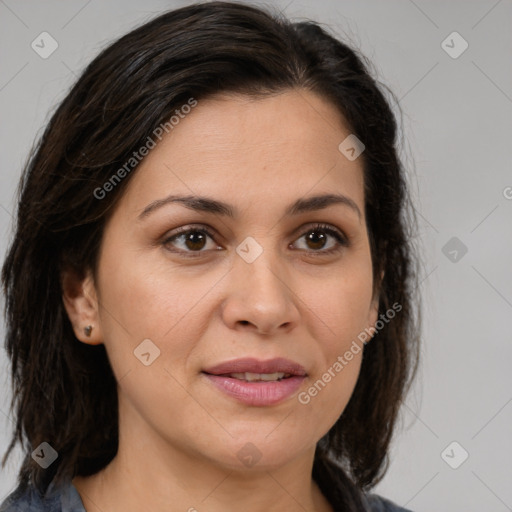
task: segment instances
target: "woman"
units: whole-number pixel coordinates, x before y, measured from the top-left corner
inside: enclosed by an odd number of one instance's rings
[[[209,2],[168,12],[119,39],[92,61],[54,114],[22,179],[15,236],[4,263],[2,277],[6,296],[7,350],[12,362],[16,430],[3,463],[18,440],[26,452],[17,490],[6,499],[0,510],[104,511],[159,510],[300,510],[317,511],[406,510],[369,492],[385,473],[388,450],[400,404],[416,370],[419,325],[414,314],[416,263],[406,216],[408,201],[404,172],[396,152],[396,123],[386,99],[356,53],[312,22],[296,23],[240,3]]]

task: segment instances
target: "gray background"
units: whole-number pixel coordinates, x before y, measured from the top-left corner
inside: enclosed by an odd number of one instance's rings
[[[392,449],[390,469],[376,491],[415,511],[512,511],[512,438],[511,434],[512,408],[512,332],[507,321],[512,317],[512,220],[512,59],[512,1],[451,1],[402,0],[384,1],[286,0],[275,3],[291,18],[314,18],[346,36],[373,61],[379,79],[389,85],[399,98],[404,114],[403,131],[406,138],[403,155],[410,168],[410,179],[420,223],[420,239],[425,261],[420,292],[423,296],[424,338],[422,366],[415,387],[404,406],[400,429]],[[28,1],[0,0],[0,172],[0,248],[3,258],[11,227],[14,191],[28,150],[77,74],[109,41],[165,10],[191,3],[173,1]],[[9,391],[6,354],[0,350],[1,377],[0,414],[0,451],[5,449],[12,424],[8,414]],[[31,42],[45,30],[58,41],[58,49],[45,60],[31,49]],[[469,48],[456,59],[448,55],[440,44],[455,30],[468,42]],[[0,474],[0,499],[13,489],[19,452]],[[453,465],[460,463],[463,448],[470,456],[457,470],[449,466],[440,454]],[[452,53],[462,48],[460,40],[448,38]],[[468,249],[461,258],[461,243]],[[444,450],[455,440],[458,446]]]

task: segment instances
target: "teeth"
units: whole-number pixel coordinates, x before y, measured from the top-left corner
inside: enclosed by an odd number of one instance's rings
[[[253,375],[255,380],[272,381],[279,380],[283,378],[285,374],[280,372],[275,372],[277,373],[269,374],[247,374],[249,375]]]
[[[250,382],[257,381],[275,381],[280,380],[286,376],[290,375],[282,372],[277,372],[270,374],[263,374],[246,372],[244,373],[233,373],[229,374],[229,377]]]

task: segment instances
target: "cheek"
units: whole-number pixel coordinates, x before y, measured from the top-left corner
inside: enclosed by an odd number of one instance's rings
[[[299,394],[297,398],[301,408],[300,423],[307,430],[317,433],[318,439],[326,434],[339,418],[345,409],[351,397],[358,379],[362,358],[362,350],[357,354],[351,354],[350,362],[344,358],[344,351],[334,351],[329,359],[330,363],[324,367],[310,379],[307,387]]]
[[[315,287],[304,289],[302,295],[308,298],[304,301],[312,315],[312,321],[318,327],[315,337],[319,342],[328,358],[325,362],[331,365],[336,356],[348,349],[354,339],[369,326],[369,318],[372,296],[372,272],[370,264],[363,260],[354,265],[339,269],[335,274],[331,274],[320,284],[315,282]]]
[[[120,245],[110,242],[104,249],[99,270],[100,292],[100,319],[106,347],[115,373],[119,376],[141,363],[135,358],[134,352],[143,340],[150,339],[160,351],[160,363],[164,362],[166,368],[174,359],[182,362],[179,366],[185,369],[183,362],[187,361],[187,355],[193,348],[192,340],[201,338],[201,334],[206,327],[206,316],[201,314],[201,302],[207,300],[206,293],[216,285],[220,276],[207,273],[200,275],[196,272],[194,276],[182,267],[179,271],[165,260],[155,261],[129,250],[113,250]]]
[[[212,288],[219,279],[206,275],[193,279],[190,274],[173,270],[170,265],[160,265],[130,251],[114,251],[112,246],[106,246],[99,271],[99,277],[101,284],[101,322],[107,353],[119,386],[123,410],[126,417],[143,417],[164,435],[185,431],[193,436],[194,425],[208,424],[209,416],[187,392],[188,367],[189,353],[195,349],[194,340],[200,340],[205,327],[205,314],[200,310],[205,293]],[[148,352],[151,363],[147,365],[137,356]],[[138,349],[144,340],[144,352]],[[129,410],[136,410],[139,414],[131,414]],[[178,409],[182,411],[182,415],[175,415]],[[147,343],[148,338],[154,346]]]
[[[340,269],[338,276],[333,276],[320,287],[315,287],[316,293],[308,292],[307,301],[311,324],[316,326],[314,336],[318,343],[317,347],[320,358],[308,386],[297,398],[306,411],[301,419],[313,429],[326,433],[342,413],[350,399],[359,375],[364,347],[358,337],[368,326],[368,315],[371,302],[372,282],[371,267],[369,261],[363,259],[349,268]]]

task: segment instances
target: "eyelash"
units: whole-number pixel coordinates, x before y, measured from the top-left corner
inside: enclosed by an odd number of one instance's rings
[[[342,232],[326,224],[318,223],[307,228],[298,238],[300,238],[314,231],[322,231],[336,239],[339,245],[326,250],[313,250],[305,251],[312,255],[317,256],[323,256],[333,254],[339,252],[350,245],[347,237],[342,234]],[[162,245],[167,246],[168,244],[181,236],[189,234],[189,233],[198,232],[208,235],[211,239],[215,241],[214,235],[207,226],[200,225],[202,226],[194,227],[186,226],[178,228],[173,235],[164,239]],[[168,249],[170,252],[179,253],[190,258],[200,257],[205,251],[201,250],[195,251],[172,250]]]

